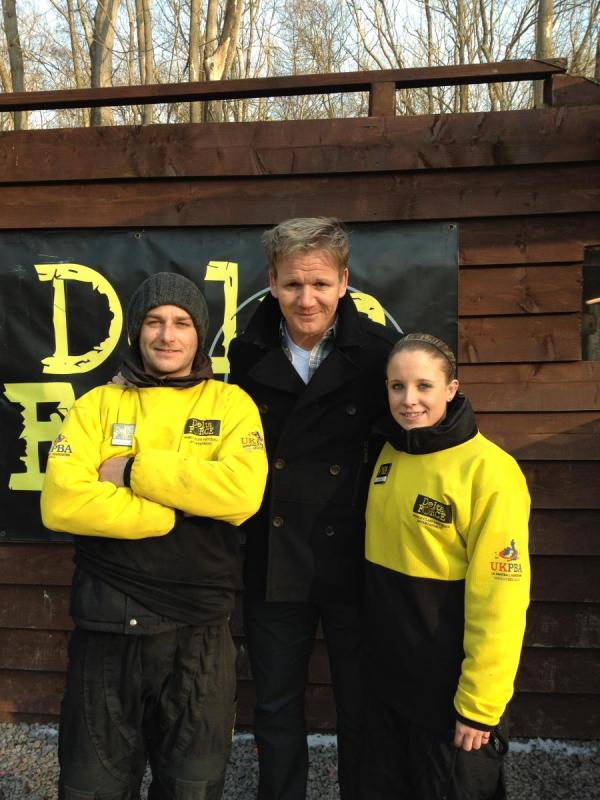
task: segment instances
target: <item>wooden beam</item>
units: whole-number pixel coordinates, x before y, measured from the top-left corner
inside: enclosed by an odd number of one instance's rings
[[[598,577],[600,566],[600,558],[587,556],[583,557],[559,556],[533,556],[531,561],[532,565],[531,599],[537,601],[556,602],[591,603],[596,604],[600,603],[600,584]]]
[[[555,106],[566,106],[573,105],[582,106],[587,105],[592,106],[600,103],[600,84],[594,80],[574,75],[562,75],[556,74],[551,77],[551,103]]]
[[[475,316],[579,312],[582,307],[582,289],[583,281],[581,264],[551,267],[533,266],[470,269],[461,271],[459,283],[459,313],[460,317]]]
[[[481,265],[534,264],[548,264],[583,261],[586,246],[600,243],[600,213],[583,213],[576,214],[512,217],[489,219],[469,219],[460,221],[460,266],[465,267]]]
[[[504,168],[494,177],[488,169],[458,170],[441,173],[421,171],[394,174],[380,173],[268,179],[268,190],[264,178],[248,178],[242,181],[228,179],[93,183],[40,185],[7,185],[0,188],[0,229],[94,227],[183,226],[272,224],[292,215],[309,216],[315,213],[315,198],[318,198],[319,213],[340,217],[347,221],[372,221],[463,220],[485,216],[498,217],[524,214],[528,216],[600,211],[600,161],[593,164],[560,165],[550,170],[543,167]],[[551,226],[545,232],[549,241],[556,238]],[[488,221],[486,229],[488,237],[494,224]]]
[[[396,86],[394,82],[378,82],[371,84],[369,96],[369,117],[390,117],[395,115],[396,109]]]
[[[564,59],[546,61],[526,60],[479,64],[453,65],[441,67],[289,76],[284,77],[134,86],[11,93],[0,94],[0,110],[7,111],[112,106],[152,103],[162,103],[287,96],[366,91],[375,83],[391,82],[398,88],[409,88],[542,79],[552,74],[564,72],[567,66]]]
[[[600,696],[591,694],[575,695],[559,694],[518,693],[509,706],[511,737],[539,738],[541,730],[545,738],[570,739],[596,739],[600,728]]]
[[[539,509],[532,512],[530,522],[530,552],[535,555],[596,556],[600,556],[600,510],[579,510],[575,509],[563,510],[543,510]],[[599,621],[599,635],[600,633],[600,618]]]
[[[600,605],[592,603],[578,603],[567,600],[563,602],[533,602],[530,606],[527,613],[527,627],[525,637],[526,646],[553,647],[591,648],[600,648]]]
[[[600,484],[600,462],[519,462],[526,477],[532,500],[532,507],[536,509],[600,509],[600,493],[597,488]],[[596,582],[600,593],[600,581]],[[600,567],[600,562],[595,567]]]
[[[8,585],[0,585],[0,628],[12,628],[33,629],[49,631],[64,631],[72,629],[72,623],[69,613],[69,599],[70,591],[69,587],[43,586],[30,586]]]
[[[550,361],[581,360],[581,319],[579,314],[566,314],[562,315],[546,315],[527,317],[497,317],[467,318],[459,320],[458,361],[463,364],[506,362]]]
[[[595,411],[600,410],[600,362],[579,362],[563,363],[464,365],[458,369],[462,387],[477,412],[540,412]]]
[[[500,112],[346,119],[208,124],[154,125],[0,132],[0,183],[157,178],[230,177],[237,176],[323,174],[465,168],[576,162],[600,159],[600,130],[597,109],[577,107]]]
[[[551,413],[543,412],[531,413],[477,414],[478,427],[482,433],[520,460],[600,460],[600,411],[594,412]]]
[[[584,650],[545,648],[527,648],[523,650],[515,685],[516,691],[526,692],[572,694],[600,694],[600,650]]]
[[[58,586],[70,586],[73,568],[73,546],[64,544],[35,544],[3,543],[0,549],[0,584],[8,584]]]

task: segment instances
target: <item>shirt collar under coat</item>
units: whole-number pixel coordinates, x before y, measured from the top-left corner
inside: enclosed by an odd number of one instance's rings
[[[240,335],[240,339],[271,349],[281,348],[280,324],[282,316],[278,301],[269,293],[264,298],[250,320],[244,332]],[[347,292],[339,301],[337,311],[337,319],[335,335],[336,347],[342,348],[361,344],[360,315],[349,293]]]
[[[433,453],[459,445],[472,438],[478,433],[474,412],[469,401],[464,395],[457,393],[447,406],[447,413],[443,420],[435,426],[405,430],[396,422],[390,414],[376,424],[374,431],[382,436],[397,450],[412,454],[424,454]]]

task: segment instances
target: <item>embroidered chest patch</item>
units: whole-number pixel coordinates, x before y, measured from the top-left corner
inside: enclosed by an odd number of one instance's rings
[[[452,524],[452,507],[432,498],[419,494],[416,499],[413,509],[413,513],[421,517],[426,517],[426,518],[442,524]]]
[[[221,420],[217,419],[205,419],[191,418],[186,421],[184,429],[184,437],[195,439],[198,443],[207,442],[220,436]]]

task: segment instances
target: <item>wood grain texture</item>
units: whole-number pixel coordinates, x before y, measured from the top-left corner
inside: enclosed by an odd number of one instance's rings
[[[3,543],[0,547],[0,584],[19,584],[41,586],[70,586],[71,580],[74,568],[73,561],[73,546],[69,544],[35,544]]]
[[[173,178],[273,176],[469,168],[593,161],[600,159],[600,133],[597,123],[597,108],[547,108],[522,111],[392,117],[383,115],[371,118],[206,124],[159,125],[0,132],[0,183],[37,183],[41,182]],[[378,87],[392,86],[385,101],[393,111],[395,85],[380,83]]]
[[[267,78],[111,87],[13,93],[5,93],[0,98],[0,108],[4,110],[24,110],[90,107],[144,103],[183,102],[195,99],[208,100],[232,98],[290,96],[368,90],[373,83],[394,81],[396,88],[455,85],[522,80],[548,79],[553,75],[566,72],[566,59],[531,60],[509,60],[493,63],[452,65],[431,67],[287,76]]]
[[[532,500],[532,509],[600,509],[600,493],[597,488],[600,484],[600,462],[595,461],[563,462],[549,462],[526,461],[521,463],[521,467],[526,477]]]
[[[70,591],[68,587],[0,585],[0,628],[21,629],[36,629],[50,631],[62,631],[71,629],[72,623],[68,612]]]
[[[582,269],[580,264],[553,267],[529,266],[494,268],[494,267],[465,269],[461,271],[459,281],[459,317],[496,315],[537,314],[575,312],[580,312],[582,305]]]
[[[17,228],[179,226],[271,224],[291,216],[309,216],[314,214],[316,197],[321,214],[336,216],[348,221],[405,221],[557,214],[600,211],[600,161],[585,164],[556,165],[550,173],[543,166],[503,167],[492,180],[488,169],[385,173],[304,177],[269,177],[267,186],[264,178],[186,180],[35,185],[4,185],[0,190],[2,208],[1,229]]]
[[[600,362],[578,362],[567,363],[463,365],[459,369],[459,376],[463,390],[469,398],[476,412],[547,412],[600,411]]]
[[[531,597],[534,601],[557,602],[589,603],[600,604],[600,582],[598,578],[600,566],[600,557],[542,556],[533,556],[531,560],[532,581],[531,586]]]
[[[600,510],[560,510],[534,510],[531,515],[530,524],[530,552],[537,555],[600,556]]]
[[[561,602],[548,602],[540,601],[531,603],[527,613],[527,625],[525,637],[525,645],[531,647],[539,647],[600,648],[600,604],[574,602],[568,599]]]
[[[549,216],[514,216],[509,218],[481,219],[462,220],[460,224],[460,263],[462,267],[480,265],[549,264],[583,261],[586,246],[600,243],[600,215],[595,212]]]
[[[488,438],[509,452],[519,460],[574,460],[600,460],[600,411],[593,412],[535,413],[477,413],[478,429]]]
[[[459,320],[458,359],[461,364],[491,363],[500,362],[564,361],[581,359],[581,318],[579,314],[549,315],[518,317],[488,317],[466,318]]]

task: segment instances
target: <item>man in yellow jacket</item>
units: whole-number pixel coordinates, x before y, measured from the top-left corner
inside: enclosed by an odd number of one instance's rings
[[[206,302],[200,290],[184,276],[161,272],[144,281],[132,296],[126,315],[131,349],[120,370],[127,383],[98,387],[76,400],[50,452],[41,502],[44,523],[49,529],[75,534],[75,568],[71,596],[71,614],[76,626],[70,641],[67,685],[62,707],[59,747],[61,800],[128,800],[137,796],[148,758],[153,772],[149,799],[164,800],[192,797],[220,799],[235,713],[235,652],[227,622],[233,606],[239,571],[239,525],[259,509],[268,472],[260,417],[252,400],[238,387],[213,380],[210,362],[202,347],[209,323]]]

